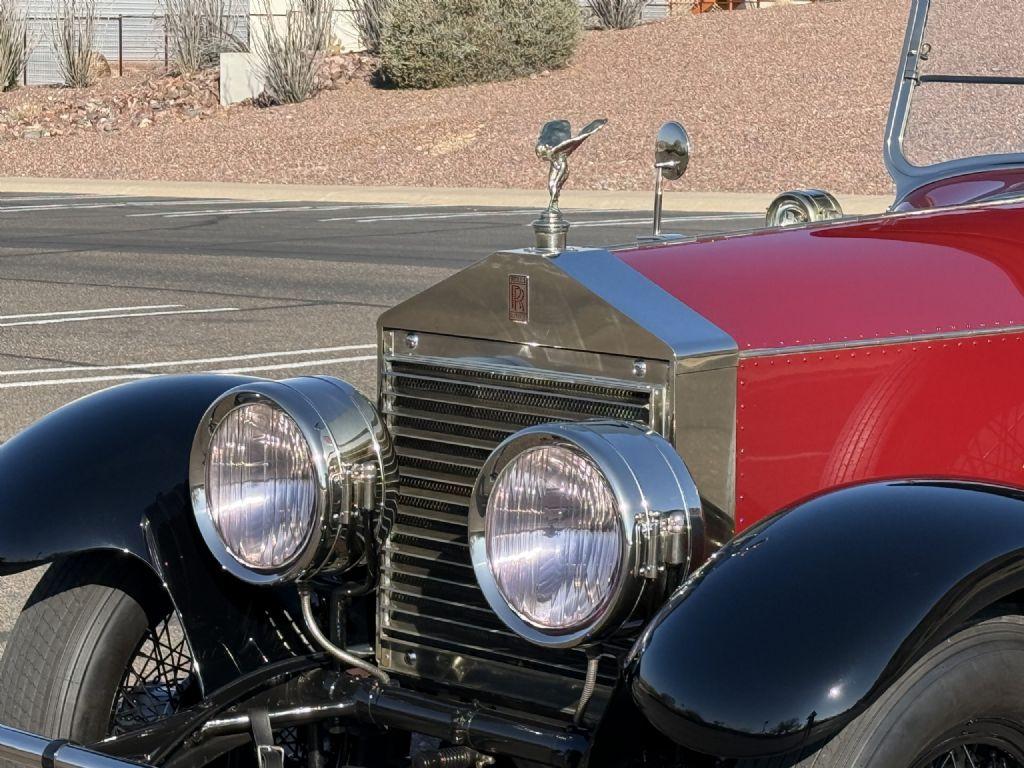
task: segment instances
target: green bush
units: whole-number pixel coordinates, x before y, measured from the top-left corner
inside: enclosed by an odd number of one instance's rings
[[[380,42],[381,72],[387,82],[403,88],[431,88],[508,79],[565,66],[573,54],[582,34],[581,14],[576,0],[393,0]]]

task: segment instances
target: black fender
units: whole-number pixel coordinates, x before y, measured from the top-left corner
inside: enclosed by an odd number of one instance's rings
[[[38,421],[0,447],[0,574],[16,572],[75,553],[106,552],[142,565],[169,594],[190,644],[204,689],[210,691],[263,664],[308,650],[290,617],[298,615],[292,591],[247,586],[222,571],[204,545],[194,520],[188,489],[188,463],[193,436],[205,410],[221,394],[252,379],[248,377],[212,374],[156,377],[108,389],[70,403]]]
[[[867,707],[922,655],[969,619],[1024,590],[1024,494],[1017,490],[983,485],[935,481],[899,481],[849,487],[812,499],[759,525],[729,543],[667,602],[654,618],[631,653],[621,694],[663,735],[688,749],[725,758],[773,756],[829,739]]]

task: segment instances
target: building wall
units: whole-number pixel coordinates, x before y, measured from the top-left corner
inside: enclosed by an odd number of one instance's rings
[[[257,51],[265,26],[268,12],[274,20],[275,24],[283,26],[290,8],[294,7],[296,0],[248,0],[249,11],[251,15],[250,30],[250,50]],[[353,19],[353,0],[335,0],[334,35],[333,45],[343,52],[354,52],[362,49]]]
[[[647,21],[651,21],[663,18],[669,15],[673,0],[650,0],[644,10],[643,18]],[[579,0],[581,7],[586,8],[590,5],[590,0]],[[675,0],[675,4],[679,5],[679,0]]]

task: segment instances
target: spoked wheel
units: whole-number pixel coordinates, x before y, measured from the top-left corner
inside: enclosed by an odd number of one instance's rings
[[[1024,752],[1020,746],[1024,741],[1019,730],[1005,724],[976,722],[965,724],[926,752],[912,768],[1024,768]]]
[[[191,694],[196,692],[192,655],[176,615],[171,613],[154,625],[147,628],[126,669],[115,694],[110,716],[109,735],[119,735],[150,724],[177,711],[192,698]]]
[[[18,619],[0,663],[0,723],[53,738],[62,738],[88,744],[150,724],[198,701],[200,693],[189,648],[168,599],[151,574],[130,558],[106,554],[73,556],[54,563],[39,582]],[[1,759],[0,768],[8,768]]]

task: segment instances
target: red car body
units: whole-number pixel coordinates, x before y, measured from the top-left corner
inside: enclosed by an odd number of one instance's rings
[[[897,477],[950,477],[1021,486],[1024,475],[1024,443],[1017,435],[1024,411],[1018,382],[1024,373],[1024,273],[1019,232],[1024,206],[1021,202],[934,211],[926,210],[847,223],[704,240],[675,246],[619,252],[621,259],[734,337],[740,350],[737,384],[736,523],[738,531],[808,495],[853,483]],[[938,195],[982,182],[989,192],[1019,183],[1021,172],[952,180],[921,194]]]

